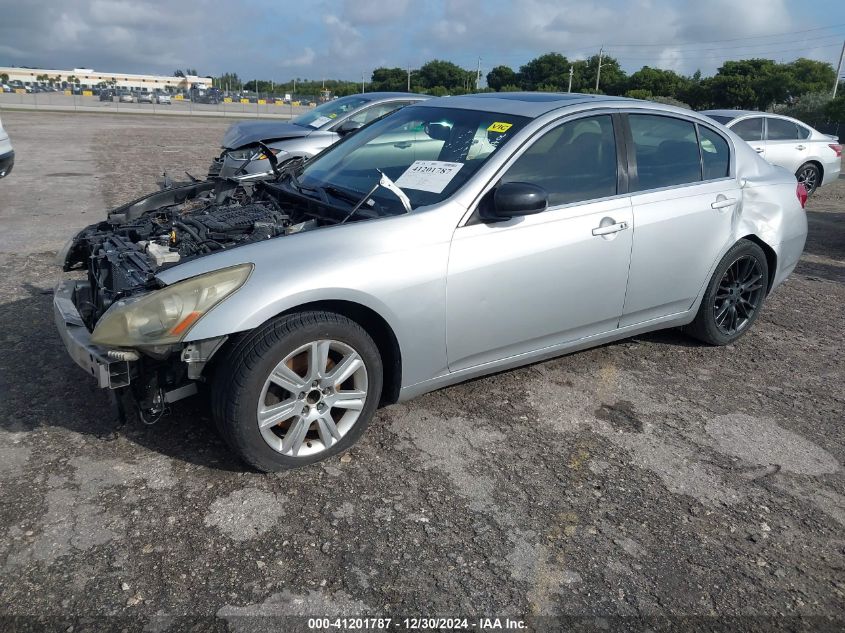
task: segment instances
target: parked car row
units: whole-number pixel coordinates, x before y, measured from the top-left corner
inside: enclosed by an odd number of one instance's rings
[[[6,176],[11,172],[14,165],[15,155],[10,138],[4,129],[0,119],[0,179]]]
[[[157,421],[173,402],[198,392],[198,383],[209,383],[213,415],[223,439],[248,465],[267,471],[304,465],[348,449],[361,435],[377,407],[478,376],[657,329],[679,327],[708,345],[732,344],[753,326],[768,297],[795,268],[807,238],[806,189],[789,170],[769,164],[736,133],[701,113],[643,101],[579,94],[490,93],[435,99],[406,94],[340,99],[282,127],[235,125],[227,134],[221,168],[207,180],[170,187],[119,207],[72,238],[59,256],[65,269],[85,268],[88,277],[60,283],[54,298],[54,319],[71,357],[103,386],[132,402],[145,422]],[[306,160],[287,161],[290,152],[311,153],[318,139],[323,150]],[[266,172],[244,175],[250,164],[266,161]]]

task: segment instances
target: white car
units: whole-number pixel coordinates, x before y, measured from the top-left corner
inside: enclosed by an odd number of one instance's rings
[[[9,137],[2,127],[2,121],[0,121],[0,178],[4,177],[9,174],[12,170],[14,163],[15,154]]]
[[[709,110],[702,113],[727,127],[751,145],[755,151],[772,164],[784,167],[794,173],[799,182],[803,183],[809,196],[819,187],[835,181],[841,172],[841,162],[842,146],[836,137],[824,134],[791,117],[753,111],[731,110]]]
[[[164,104],[171,105],[171,96],[166,93],[154,93],[153,98],[155,102],[159,105]]]

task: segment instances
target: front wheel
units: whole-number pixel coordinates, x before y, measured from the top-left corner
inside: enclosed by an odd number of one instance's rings
[[[248,464],[259,470],[268,472],[310,464],[347,449],[361,436],[377,407],[381,393],[383,379],[381,359],[376,345],[361,326],[341,315],[327,312],[306,312],[285,316],[273,321],[240,340],[229,353],[215,376],[212,399],[213,410],[219,431],[232,450]]]
[[[686,329],[690,335],[710,345],[725,345],[734,342],[747,331],[758,317],[766,296],[768,280],[768,267],[765,254],[759,245],[747,240],[739,240],[721,260],[709,282],[695,319]]]
[[[818,167],[812,163],[806,163],[797,170],[796,175],[798,182],[803,184],[807,192],[808,196],[813,194],[820,184],[821,180],[821,173]]]

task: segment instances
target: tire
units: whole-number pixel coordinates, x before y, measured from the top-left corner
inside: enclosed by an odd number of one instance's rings
[[[768,266],[765,254],[760,246],[748,240],[740,240],[722,258],[708,284],[695,319],[686,329],[687,333],[701,341],[711,345],[726,345],[734,342],[749,330],[758,317],[765,301],[768,283]]]
[[[363,434],[378,405],[383,383],[382,361],[375,343],[360,325],[341,315],[329,312],[310,311],[277,318],[236,341],[218,367],[213,379],[212,410],[219,432],[229,447],[247,464],[260,471],[269,472],[298,467],[316,462],[346,450]],[[259,428],[259,418],[265,426]]]
[[[821,183],[822,176],[819,167],[813,163],[808,162],[802,165],[796,172],[796,177],[798,181],[804,184],[808,196],[812,195]]]

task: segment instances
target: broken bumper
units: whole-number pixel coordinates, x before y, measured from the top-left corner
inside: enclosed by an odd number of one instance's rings
[[[92,344],[90,340],[90,333],[84,323],[74,303],[74,299],[79,282],[71,281],[63,281],[55,289],[53,303],[56,326],[68,352],[74,362],[97,380],[99,387],[114,389],[130,385],[130,361],[111,359],[107,350]]]

